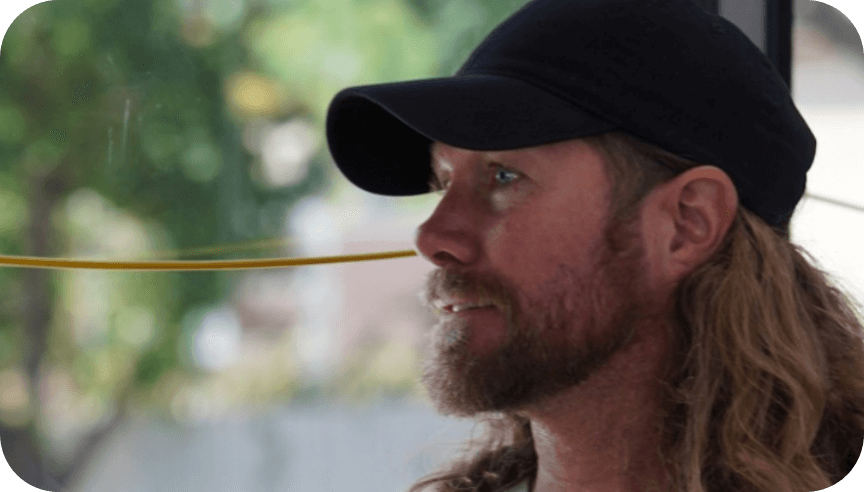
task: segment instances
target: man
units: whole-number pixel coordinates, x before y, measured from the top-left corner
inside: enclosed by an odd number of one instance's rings
[[[441,317],[430,336],[433,352],[422,377],[433,403],[444,415],[485,418],[491,433],[447,469],[410,489],[559,492],[734,491],[818,491],[844,478],[859,459],[864,428],[864,328],[849,299],[787,239],[789,219],[803,193],[816,142],[782,80],[763,54],[731,23],[703,11],[690,0],[534,0],[497,27],[453,77],[351,88],[337,94],[328,113],[328,141],[336,164],[353,183],[370,192],[398,197],[438,190],[442,200],[415,238],[419,254],[436,265],[422,297]]]

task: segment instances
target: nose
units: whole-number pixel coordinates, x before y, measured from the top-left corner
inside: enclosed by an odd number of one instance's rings
[[[477,261],[480,250],[477,231],[478,224],[477,205],[470,204],[470,198],[463,194],[457,194],[455,187],[451,187],[429,218],[417,228],[415,235],[415,244],[419,254],[428,261],[440,268],[469,265]]]

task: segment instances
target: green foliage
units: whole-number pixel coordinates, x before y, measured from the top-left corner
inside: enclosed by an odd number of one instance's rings
[[[148,351],[141,356],[137,362],[135,369],[135,380],[142,389],[150,389],[168,370],[177,365],[178,361],[176,347],[166,342],[153,349]]]
[[[303,180],[288,186],[267,186],[260,174],[261,159],[243,142],[247,124],[305,119],[323,136],[325,112],[333,95],[345,86],[448,75],[462,63],[479,40],[525,0],[209,0],[185,3],[178,0],[57,0],[36,5],[16,19],[3,42],[0,69],[0,254],[28,254],[30,212],[47,196],[54,205],[54,255],[126,259],[158,250],[184,249],[274,237],[280,233],[282,214],[305,195],[329,191],[334,174],[326,147],[319,144]],[[138,274],[66,272],[55,276],[51,338],[47,355],[72,374],[81,388],[108,396],[128,390],[144,395],[164,377],[183,369],[181,322],[195,308],[220,304],[232,290],[231,277],[214,272]],[[0,364],[9,363],[22,348],[21,324],[27,287],[21,270],[0,269],[0,291],[12,294],[0,302]],[[372,354],[358,392],[374,387],[386,375]],[[383,382],[396,390],[411,385],[399,378]],[[32,193],[33,182],[44,187],[42,199]],[[293,382],[278,390],[293,395]]]

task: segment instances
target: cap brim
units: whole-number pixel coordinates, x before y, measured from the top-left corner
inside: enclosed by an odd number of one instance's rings
[[[372,193],[390,196],[406,196],[427,193],[431,169],[429,159],[429,146],[434,140],[455,147],[473,150],[504,150],[534,146],[603,133],[616,129],[615,125],[541,89],[515,79],[493,75],[471,75],[374,85],[345,89],[336,95],[328,110],[326,129],[328,144],[334,161],[343,174],[358,187]]]

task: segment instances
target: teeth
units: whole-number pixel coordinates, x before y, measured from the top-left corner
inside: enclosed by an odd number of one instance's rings
[[[452,308],[453,312],[458,312],[463,311],[468,309],[472,309],[491,306],[488,304],[484,305],[470,304],[462,304],[458,305],[454,305]]]

